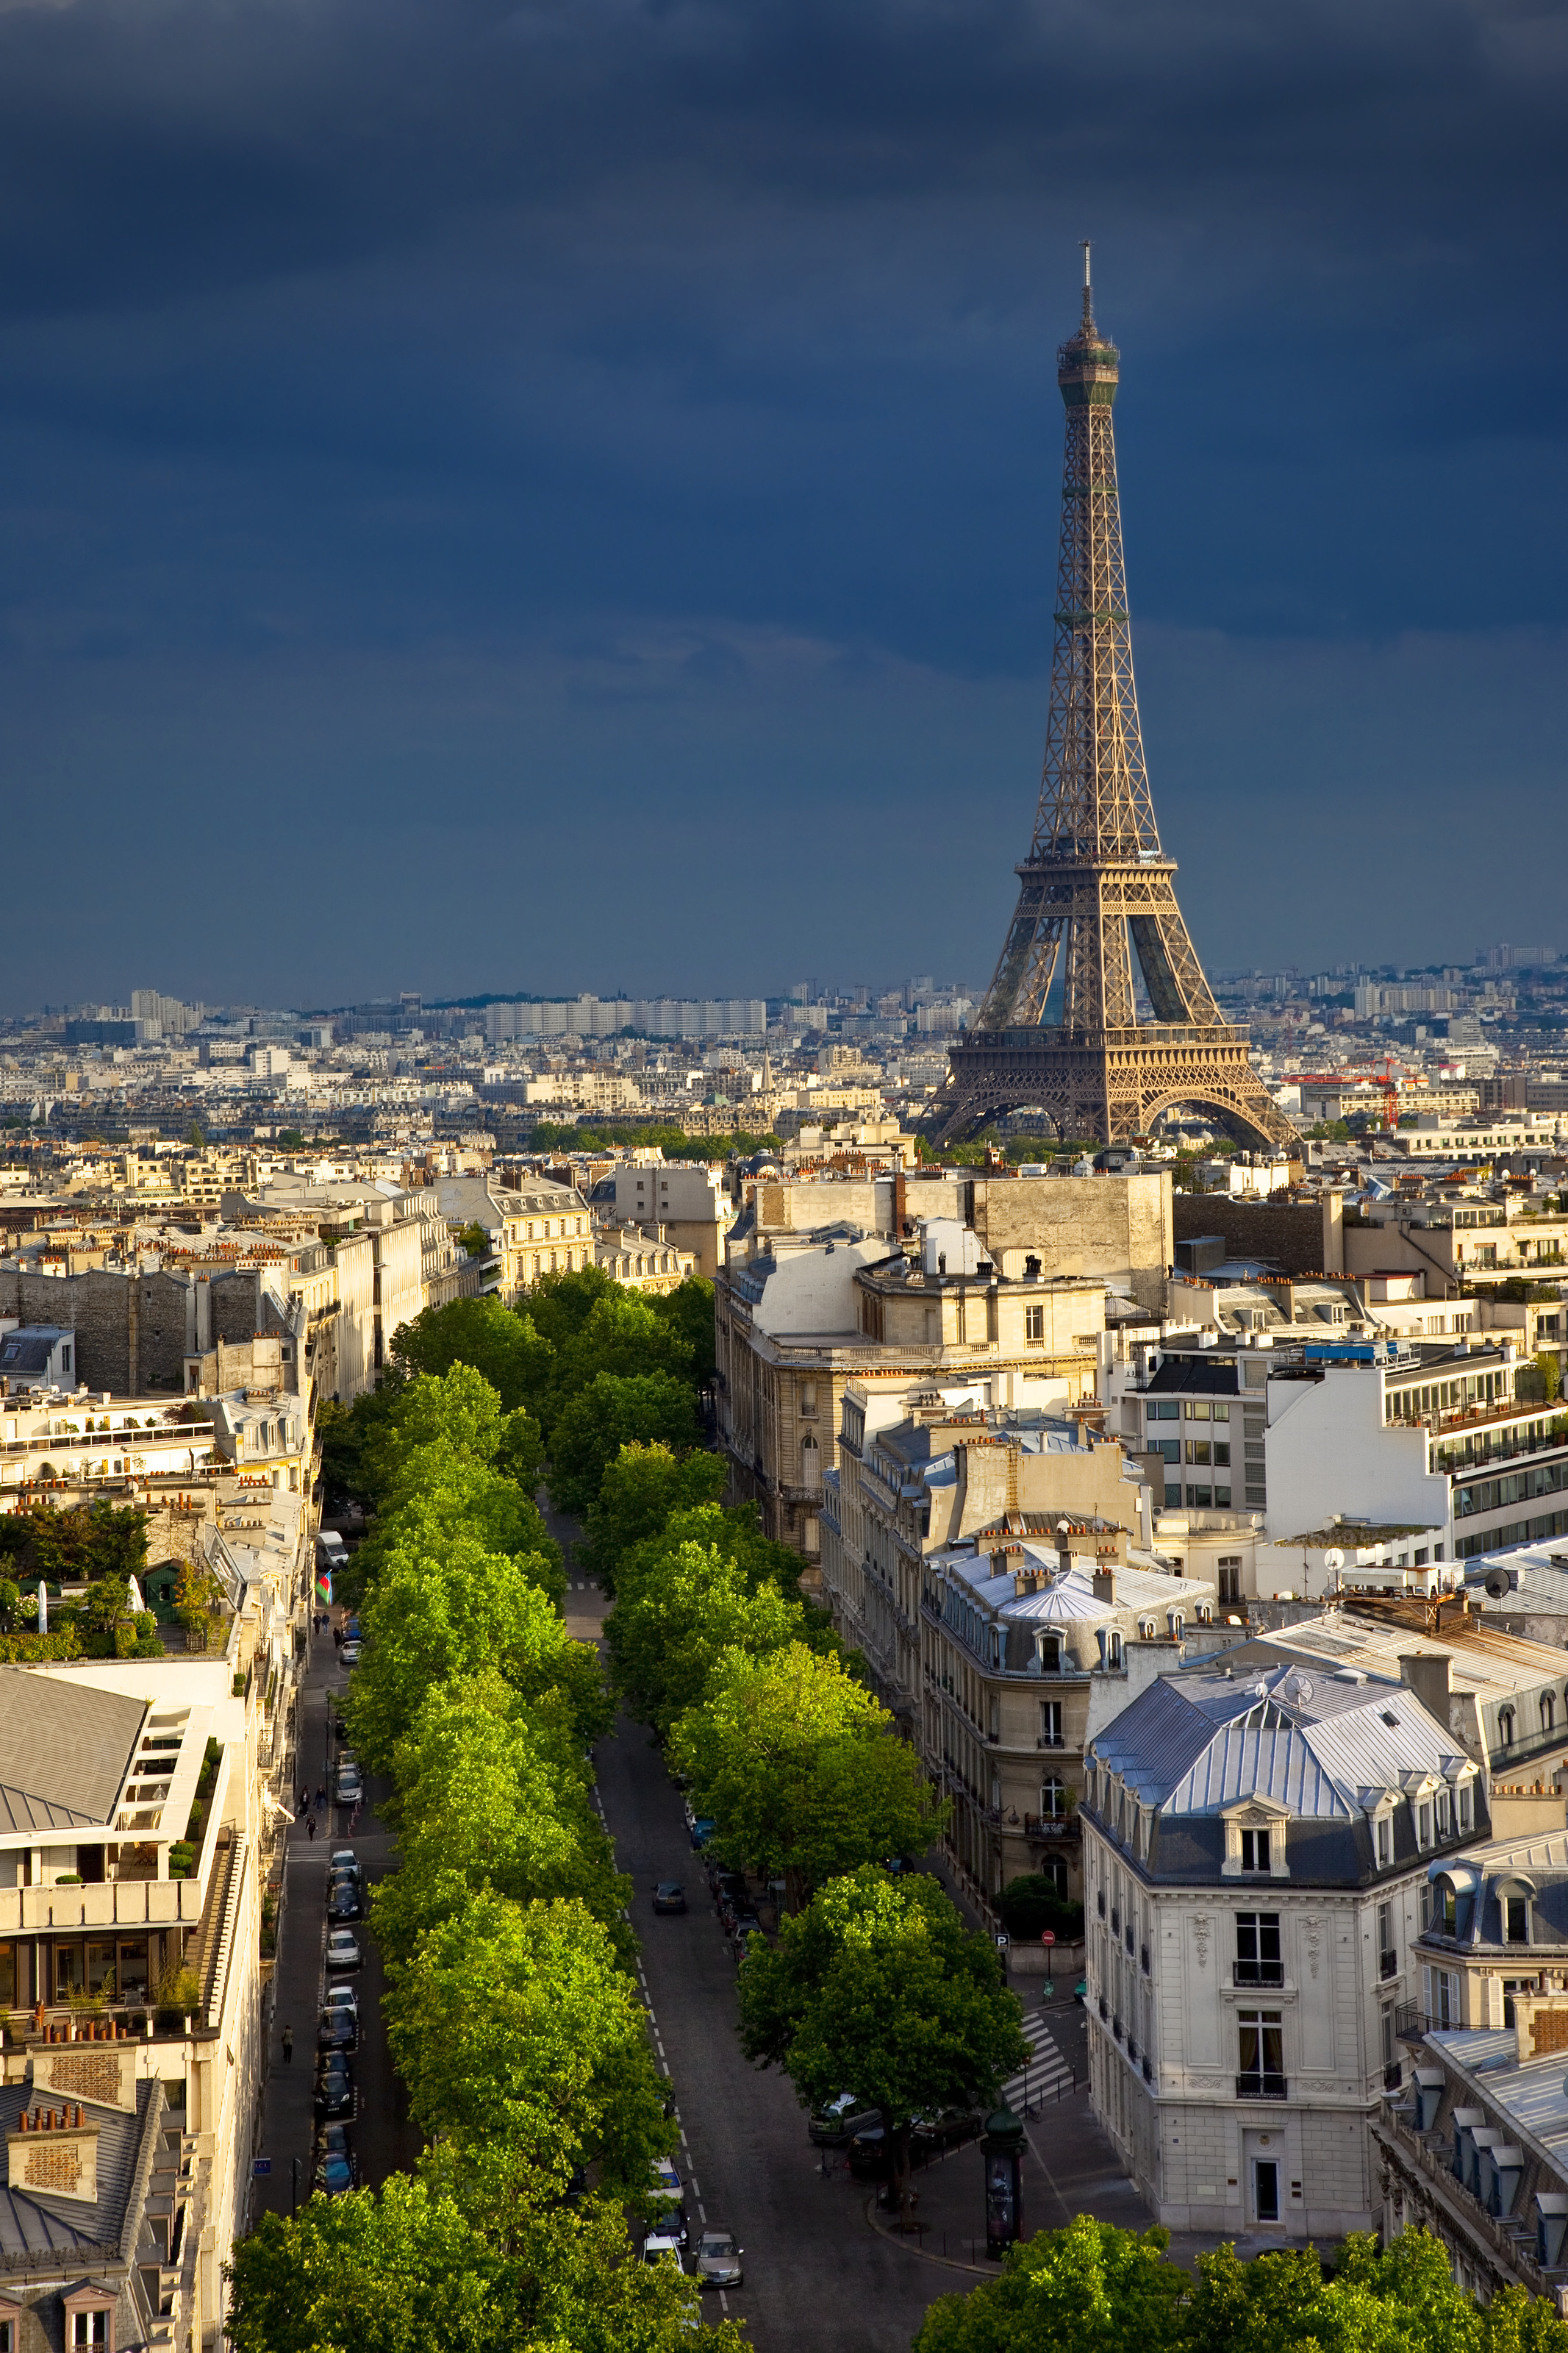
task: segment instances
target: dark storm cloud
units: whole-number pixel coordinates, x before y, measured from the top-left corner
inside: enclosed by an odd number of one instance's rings
[[[1215,892],[1304,830],[1328,868],[1370,791],[1421,824],[1451,772],[1535,795],[1562,713],[1552,630],[1563,621],[1563,141],[1568,20],[1557,5],[1020,0],[482,5],[476,0],[70,0],[0,9],[0,775],[40,842],[51,797],[90,822],[130,791],[189,796],[205,853],[240,848],[265,806],[374,818],[390,873],[438,793],[481,833],[545,806],[563,871],[647,809],[645,764],[657,765],[670,877],[652,894],[644,857],[617,920],[647,985],[755,985],[783,972],[736,970],[680,845],[692,828],[749,825],[824,777],[917,832],[965,806],[978,895],[947,922],[953,960],[983,969],[1032,794],[1026,715],[1049,631],[1060,424],[1050,359],[1074,312],[1075,237],[1095,236],[1101,316],[1124,347],[1121,451],[1134,613],[1184,655],[1145,664],[1165,829],[1216,824]],[[456,902],[433,904],[426,849],[402,863],[401,943],[457,983],[479,951]],[[188,986],[216,996],[247,985],[222,958],[276,955],[275,994],[309,994],[310,931],[278,955],[260,908],[245,939],[196,932]],[[783,960],[802,923],[827,924],[820,854],[771,827],[779,915],[743,934]],[[546,927],[530,981],[598,984],[595,945]],[[777,711],[758,647],[787,639],[820,649]],[[131,937],[106,871],[92,928],[110,988]],[[887,912],[881,953],[930,964],[910,924],[939,919],[906,904]],[[1436,717],[1431,673],[1397,649],[1426,631],[1459,681]],[[1301,827],[1304,742],[1335,775],[1314,828]],[[474,980],[500,981],[518,950],[500,925]],[[333,954],[372,954],[373,926],[354,912]],[[8,997],[31,989],[29,943],[14,934]],[[1514,928],[1499,876],[1478,931]],[[400,664],[397,743],[386,737],[386,662]],[[1499,671],[1510,676],[1512,754],[1498,737]]]

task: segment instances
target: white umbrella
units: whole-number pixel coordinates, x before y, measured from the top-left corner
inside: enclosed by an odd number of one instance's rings
[[[47,1599],[45,1581],[40,1577],[37,1590],[38,1610],[37,1614],[38,1630],[40,1634],[47,1632]]]
[[[130,1609],[132,1615],[144,1614],[145,1607],[137,1580],[133,1574],[128,1580],[128,1600]]]

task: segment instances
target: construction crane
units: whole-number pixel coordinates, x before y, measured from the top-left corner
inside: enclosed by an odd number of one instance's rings
[[[1342,1088],[1354,1083],[1368,1082],[1380,1089],[1384,1095],[1383,1125],[1387,1132],[1396,1132],[1398,1124],[1397,1097],[1398,1084],[1392,1072],[1392,1058],[1385,1057],[1384,1069],[1352,1070],[1316,1074],[1293,1074],[1286,1082],[1304,1087]]]

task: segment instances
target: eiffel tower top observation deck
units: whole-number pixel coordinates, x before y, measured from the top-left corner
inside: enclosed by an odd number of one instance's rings
[[[1112,420],[1121,355],[1094,322],[1088,246],[1079,329],[1058,351],[1058,378],[1067,415],[1053,656],[1043,777],[1032,846],[1021,866],[1018,907],[974,1028],[952,1049],[950,1073],[934,1106],[936,1134],[952,1141],[1003,1113],[1037,1109],[1062,1137],[1128,1142],[1178,1103],[1203,1106],[1238,1140],[1273,1147],[1296,1141],[1250,1066],[1246,1030],[1226,1022],[1218,1009],[1178,908],[1150,796],[1133,676]]]

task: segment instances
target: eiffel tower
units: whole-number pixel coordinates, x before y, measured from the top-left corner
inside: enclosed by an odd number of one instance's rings
[[[1043,778],[1033,842],[1021,866],[1018,907],[975,1025],[951,1050],[949,1075],[933,1103],[930,1127],[940,1141],[957,1141],[1000,1113],[1037,1107],[1059,1137],[1128,1143],[1175,1104],[1203,1105],[1237,1141],[1268,1147],[1295,1144],[1295,1131],[1275,1108],[1248,1060],[1248,1032],[1220,1015],[1173,892],[1175,863],[1163,852],[1148,785],[1132,670],[1112,421],[1120,354],[1095,325],[1086,244],[1082,322],[1058,354],[1067,423],[1055,636]],[[1134,950],[1152,1019],[1140,1018],[1131,956]]]

